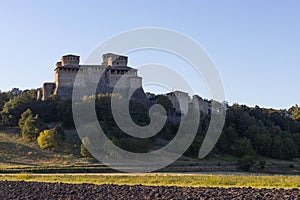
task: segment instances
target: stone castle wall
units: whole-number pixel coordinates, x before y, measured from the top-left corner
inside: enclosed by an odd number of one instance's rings
[[[42,98],[42,100],[46,100],[48,98],[54,93],[55,85],[54,83],[44,83],[43,86],[42,91],[42,95],[40,95],[40,98]]]
[[[102,65],[79,65],[80,56],[69,55],[63,56],[60,62],[57,62],[55,72],[55,83],[47,84],[43,86],[42,95],[38,95],[43,97],[43,101],[53,94],[58,95],[62,99],[72,99],[73,87],[83,90],[83,94],[95,95],[94,91],[98,94],[108,94],[113,93],[115,87],[117,92],[124,97],[128,97],[135,89],[139,88],[138,93],[143,92],[142,85],[142,78],[137,76],[137,70],[127,66],[128,57],[109,53],[103,55],[103,60]],[[145,96],[144,94],[134,95],[137,96]]]

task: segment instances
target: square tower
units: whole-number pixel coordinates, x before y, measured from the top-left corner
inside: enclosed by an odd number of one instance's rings
[[[77,65],[78,67],[80,60],[80,56],[73,55],[69,54],[69,55],[62,56],[61,61],[61,66],[72,65]]]
[[[103,60],[102,64],[108,66],[112,67],[117,66],[127,66],[128,62],[128,58],[129,57],[120,55],[109,53],[105,54],[103,54],[102,59]]]

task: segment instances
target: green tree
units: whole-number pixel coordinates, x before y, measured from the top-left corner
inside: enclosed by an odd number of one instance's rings
[[[28,90],[30,91],[25,91],[9,100],[10,101],[6,102],[0,114],[1,116],[1,124],[4,126],[17,126],[22,113],[28,109],[29,107],[35,114],[36,108],[36,90]]]
[[[115,138],[114,143],[123,149],[125,149],[125,150],[137,153],[145,153],[149,152],[149,151],[151,147],[151,142],[148,138],[146,139],[139,139],[131,137],[127,137],[127,138],[116,139]]]
[[[300,157],[300,133],[296,133],[292,135],[293,140],[295,144],[296,146],[297,144],[298,150],[298,157]]]
[[[66,136],[64,131],[62,127],[62,126],[59,125],[55,127],[54,130],[57,135],[60,135],[60,138],[63,142],[65,140]]]
[[[246,137],[252,140],[253,142],[253,138],[254,139],[256,135],[265,133],[267,132],[264,126],[253,125],[249,127],[248,127],[247,131],[245,133],[245,137]]]
[[[186,156],[193,157],[198,157],[198,154],[203,142],[204,138],[202,135],[197,135],[188,149],[185,153]]]
[[[231,146],[231,150],[232,154],[238,157],[243,157],[245,155],[254,155],[255,153],[255,152],[252,146],[250,139],[243,137],[244,138],[239,138],[235,140],[233,145]]]
[[[5,104],[7,102],[11,99],[12,95],[10,93],[6,92],[0,92],[0,111],[2,111],[3,107]]]
[[[298,153],[298,146],[296,145],[291,137],[287,137],[283,139],[283,149],[284,159],[288,159],[287,160],[297,157]]]
[[[64,118],[59,118],[61,117],[57,115],[60,114],[59,110],[59,106],[61,102],[60,98],[59,97],[55,95],[52,95],[44,101],[38,101],[35,103],[37,108],[37,112],[42,120],[47,123],[52,122],[57,122]],[[65,117],[67,117],[66,114],[64,111]]]
[[[28,109],[23,113],[22,114],[18,124],[21,130],[22,128],[23,130],[23,127],[25,123],[25,122],[29,116],[33,116],[32,111],[29,109]]]
[[[271,157],[279,159],[284,159],[285,155],[284,157],[284,149],[283,145],[284,146],[282,138],[279,135],[275,135],[272,140],[271,151]]]
[[[73,119],[72,108],[72,100],[68,99],[66,100],[60,100],[57,104],[57,115],[56,113],[57,119],[55,120],[62,122],[64,127],[67,128],[71,128],[75,127]]]
[[[291,118],[296,120],[300,118],[300,114],[298,105],[294,105],[296,106],[291,106],[293,107],[289,108],[288,112],[291,114]]]
[[[161,105],[166,109],[167,113],[172,111],[173,107],[173,104],[172,103],[167,96],[162,95],[158,95],[156,99],[156,103]]]
[[[45,129],[45,125],[41,122],[37,114],[34,118],[32,115],[29,115],[25,121],[23,126],[22,127],[22,136],[24,140],[29,142],[31,141],[35,141],[39,135],[40,132]]]
[[[266,134],[256,134],[256,135],[253,142],[253,146],[256,151],[261,155],[268,156],[270,155],[271,149],[272,139],[270,135]]]
[[[56,128],[48,130],[46,130],[42,131],[37,139],[38,145],[39,145],[41,149],[54,150],[58,150],[61,145],[63,142],[65,137],[63,132],[61,132],[60,128],[56,127]]]
[[[221,150],[225,152],[230,152],[230,148],[233,144],[235,140],[238,136],[238,134],[233,127],[234,126],[231,126],[224,128],[224,130],[223,130],[219,140],[217,144],[217,147]]]

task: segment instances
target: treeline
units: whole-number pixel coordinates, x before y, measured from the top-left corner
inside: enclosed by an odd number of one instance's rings
[[[0,105],[0,126],[18,126],[19,119],[21,118],[22,113],[29,109],[31,110],[34,115],[38,115],[41,120],[45,123],[54,122],[62,122],[66,128],[70,128],[74,126],[72,118],[72,105],[71,100],[60,100],[60,98],[56,96],[51,96],[48,100],[44,101],[37,100],[37,90],[25,90],[16,95],[11,94],[11,92],[0,93],[0,102],[2,102]]]
[[[252,108],[242,105],[238,105],[228,106],[224,128],[218,142],[212,153],[226,153],[241,158],[259,155],[279,159],[292,159],[300,156],[300,117],[298,105],[286,110],[263,109],[258,107]],[[0,127],[23,125],[19,123],[23,113],[30,109],[32,120],[37,120],[44,123],[56,122],[60,122],[65,129],[74,128],[71,100],[62,100],[56,96],[52,96],[45,101],[36,101],[36,90],[29,90],[21,92],[10,92],[0,93]],[[165,96],[156,96],[153,100],[163,105],[169,113],[169,119],[161,131],[156,136],[145,139],[137,139],[124,134],[118,127],[115,122],[111,113],[110,99],[111,95],[99,95],[96,97],[96,113],[101,126],[110,139],[117,145],[130,151],[139,152],[147,152],[155,148],[165,141],[170,141],[175,135],[178,129],[179,125],[176,120],[180,115],[172,113],[171,104]],[[192,157],[197,157],[200,148],[210,122],[210,113],[201,112],[201,118],[197,135],[190,148],[186,151],[185,155]],[[140,102],[132,101],[130,105],[130,113],[133,121],[142,126],[149,124],[148,106]],[[83,147],[82,152],[87,153]],[[85,101],[89,100],[88,96]],[[43,132],[42,128],[39,133]]]
[[[252,108],[242,105],[233,105],[227,112],[226,119],[226,123],[217,146],[218,149],[231,154],[238,156],[258,154],[264,156],[280,159],[291,159],[300,156],[300,123],[299,118],[294,111],[298,112],[298,107],[296,106],[288,110],[283,110],[263,109],[258,107]]]

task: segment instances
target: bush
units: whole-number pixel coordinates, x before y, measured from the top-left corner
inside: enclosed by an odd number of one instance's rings
[[[264,161],[259,161],[259,165],[260,169],[265,169],[266,162]]]
[[[80,149],[80,153],[82,157],[88,158],[92,158],[92,155],[91,154],[87,149],[83,143],[81,143]]]
[[[238,162],[238,168],[244,171],[248,171],[246,172],[250,171],[251,166],[253,166],[254,162],[254,157],[250,155],[244,155]]]
[[[59,132],[57,127],[53,128],[55,129],[45,130],[40,133],[39,137],[37,139],[38,145],[39,145],[41,149],[54,150],[58,150],[61,144],[63,143],[64,139],[64,133]]]
[[[151,143],[149,139],[145,139],[129,138],[123,138],[119,139],[114,139],[114,143],[121,148],[128,151],[138,153],[145,153],[149,152],[149,151],[151,147]]]

